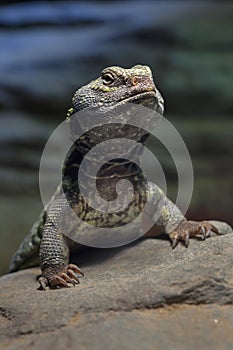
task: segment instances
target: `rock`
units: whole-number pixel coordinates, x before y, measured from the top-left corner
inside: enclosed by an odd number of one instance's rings
[[[232,349],[233,341],[232,329],[233,325],[233,270],[232,257],[233,235],[231,227],[225,223],[213,222],[223,232],[230,234],[214,236],[205,241],[192,240],[188,249],[180,245],[177,249],[172,250],[168,241],[160,239],[146,239],[125,247],[110,249],[87,249],[79,253],[78,261],[85,274],[76,288],[43,291],[37,290],[38,284],[36,277],[40,272],[38,268],[29,269],[1,277],[0,281],[1,291],[1,336],[3,349],[45,349],[53,347],[60,349],[68,348],[93,349],[153,349],[157,348],[176,349]]]

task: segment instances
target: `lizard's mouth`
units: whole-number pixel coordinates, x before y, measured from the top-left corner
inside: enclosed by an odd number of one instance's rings
[[[127,98],[123,99],[119,101],[119,104],[122,105],[126,103],[130,103],[139,104],[141,105],[152,109],[159,113],[163,114],[164,109],[164,105],[163,100],[158,99],[157,95],[155,90],[150,90],[148,91],[140,92],[133,95]]]
[[[155,90],[153,89],[149,89],[146,91],[142,92],[138,92],[129,97],[118,100],[117,102],[117,106],[122,106],[128,103],[138,104],[149,108],[155,111],[160,114],[163,114],[164,110],[164,103],[162,98],[158,98],[158,96]],[[68,119],[74,114],[79,111],[74,107],[69,109],[67,115]],[[112,104],[115,105],[116,101]],[[112,105],[111,101],[109,105]],[[97,107],[99,107],[98,104]]]

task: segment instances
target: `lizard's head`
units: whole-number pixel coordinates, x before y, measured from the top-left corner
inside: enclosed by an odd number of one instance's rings
[[[118,106],[127,103],[134,103],[146,106],[151,108],[162,114],[164,109],[163,107],[164,103],[161,95],[154,83],[151,69],[147,66],[137,65],[129,69],[126,69],[116,66],[105,68],[102,72],[100,77],[77,90],[74,95],[72,100],[74,109],[74,113],[88,107],[99,107],[103,110],[106,108],[113,106],[117,104]]]
[[[137,65],[129,69],[126,69],[116,66],[109,67],[104,69],[100,77],[77,90],[72,98],[73,106],[68,112],[68,121],[70,125],[71,134],[73,139],[77,139],[76,135],[85,130],[90,129],[88,133],[79,138],[79,148],[84,147],[88,149],[102,141],[113,138],[129,138],[142,143],[148,138],[149,134],[147,130],[153,128],[155,118],[154,117],[155,112],[159,115],[163,113],[163,98],[154,83],[152,73],[148,66]],[[138,121],[137,126],[127,125],[130,120]],[[146,119],[147,129],[144,129],[145,124],[141,121]],[[94,127],[99,119],[101,126]],[[81,117],[79,112],[75,115],[75,112],[81,111]],[[149,107],[143,109],[141,107]],[[119,123],[118,125],[113,123]]]

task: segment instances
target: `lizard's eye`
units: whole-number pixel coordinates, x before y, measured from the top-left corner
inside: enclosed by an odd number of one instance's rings
[[[103,72],[102,77],[103,82],[105,85],[109,85],[113,83],[114,81],[114,77],[112,73],[108,72],[104,73]]]
[[[135,86],[137,85],[139,80],[137,76],[134,76],[131,80],[132,85]]]

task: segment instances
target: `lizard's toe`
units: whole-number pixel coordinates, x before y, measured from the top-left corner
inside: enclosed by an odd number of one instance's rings
[[[67,272],[68,276],[70,277],[72,281],[74,281],[75,284],[79,284],[80,282],[78,278],[74,272],[72,271],[74,270],[68,269]]]
[[[194,229],[193,236],[195,237],[199,237],[203,240],[204,240],[209,237],[210,237],[211,231],[216,232],[214,233],[219,234],[219,232],[217,228],[209,222],[207,221],[203,221],[195,223],[198,224],[198,227]]]
[[[77,278],[73,278],[70,276],[69,275],[67,270],[67,273],[62,273],[61,275],[62,279],[66,281],[68,283],[72,284],[74,286],[79,283],[79,280]]]
[[[53,289],[56,288],[68,288],[72,286],[73,285],[74,286],[80,283],[78,278],[76,274],[82,275],[83,276],[84,275],[82,271],[75,265],[74,264],[70,264],[65,267],[63,266],[59,268],[58,266],[57,266],[53,268],[53,266],[43,270],[43,272],[42,276],[38,279],[40,284],[40,289],[45,290],[47,286]]]
[[[181,242],[187,247],[189,246],[189,242],[190,238],[200,238],[204,240],[209,237],[210,237],[211,231],[215,232],[216,234],[220,234],[217,228],[209,222],[207,221],[196,222],[194,221],[184,221],[180,223],[180,224],[176,229],[169,234],[172,244],[172,248],[175,249],[179,242]]]
[[[176,230],[169,234],[172,244],[172,249],[175,249],[179,242],[182,242],[187,248],[189,245],[189,232],[187,231],[180,231]]]
[[[49,286],[52,288],[58,288],[65,287],[67,288],[71,286],[67,283],[67,282],[65,278],[65,275],[67,274],[61,273],[60,275],[56,275],[52,276],[49,280]]]
[[[38,278],[38,280],[40,284],[40,285],[39,289],[46,290],[47,285],[48,287],[48,282],[47,278],[46,278],[43,276],[42,276]]]
[[[84,276],[84,274],[80,268],[74,264],[69,264],[68,267],[68,271],[70,271],[70,270],[77,274],[79,274],[83,276]]]

